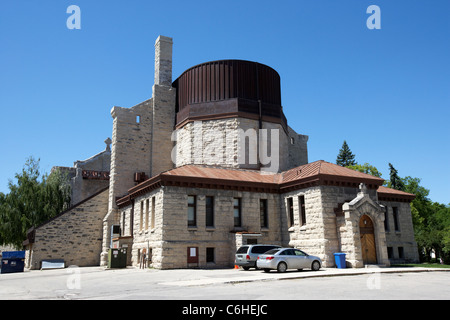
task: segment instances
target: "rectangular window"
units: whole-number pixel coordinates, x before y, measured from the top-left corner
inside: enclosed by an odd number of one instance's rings
[[[305,201],[305,197],[303,196],[299,196],[298,201],[299,199],[300,217],[300,222],[301,226],[306,225],[306,216]]]
[[[393,247],[387,247],[388,259],[393,259]]]
[[[133,236],[134,230],[134,225],[135,211],[135,205],[133,201],[131,208],[130,217],[130,222],[129,231],[130,231],[129,235]]]
[[[404,251],[403,247],[398,247],[398,251],[399,259],[404,259]]]
[[[260,224],[261,228],[268,228],[268,216],[267,203],[267,199],[260,199]]]
[[[149,199],[146,199],[145,204],[145,229],[147,230],[149,226]]]
[[[151,216],[151,229],[155,228],[155,196],[153,196],[152,199]]]
[[[241,227],[241,198],[234,198],[233,200],[234,218],[234,227]]]
[[[126,212],[124,211],[122,214],[122,223],[121,230],[123,230],[123,232],[122,236],[126,235],[125,234],[126,217]]]
[[[214,197],[212,196],[206,196],[205,204],[206,208],[206,226],[209,227],[213,227],[214,225]]]
[[[385,231],[387,232],[391,231],[389,229],[389,219],[388,208],[386,205],[385,218],[384,223]]]
[[[141,231],[143,229],[143,225],[144,211],[144,201],[141,201],[140,204],[140,215],[139,230]]]
[[[196,196],[192,195],[188,196],[188,226],[192,227],[197,225],[196,220]]]
[[[215,262],[215,249],[213,248],[206,248],[206,262],[213,263]]]
[[[394,226],[395,231],[400,231],[399,224],[399,216],[398,207],[394,207],[392,208],[393,210]]]
[[[294,215],[293,202],[293,198],[287,198],[287,202],[288,216],[289,220],[288,223],[289,227],[292,227],[294,224]]]

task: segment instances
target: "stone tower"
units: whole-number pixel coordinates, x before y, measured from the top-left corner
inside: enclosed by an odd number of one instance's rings
[[[110,231],[112,224],[118,224],[120,216],[115,202],[116,198],[127,194],[128,190],[137,184],[164,171],[172,169],[171,153],[172,145],[171,136],[174,129],[175,119],[175,100],[176,92],[172,87],[172,49],[173,41],[170,37],[159,36],[155,44],[155,65],[154,84],[152,90],[152,98],[141,103],[131,108],[113,107],[111,113],[113,120],[113,128],[111,156],[109,196],[108,211],[104,219],[103,228],[103,243],[101,257],[101,265],[106,265],[108,250],[110,242]]]
[[[199,64],[188,69],[173,82],[173,86],[177,91],[176,112],[176,125],[174,159],[177,167],[189,164],[228,168],[253,169],[276,173],[307,163],[307,136],[298,134],[288,126],[281,102],[281,87],[279,74],[270,67],[256,62],[241,60],[220,60]]]

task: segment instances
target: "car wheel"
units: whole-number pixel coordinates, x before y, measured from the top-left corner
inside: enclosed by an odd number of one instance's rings
[[[314,261],[312,264],[311,269],[314,271],[318,271],[320,268],[320,263],[318,261]]]
[[[243,267],[244,270],[248,271],[250,268],[251,267]]]
[[[287,270],[287,266],[286,263],[282,262],[280,262],[277,267],[277,272],[282,273],[286,271]]]

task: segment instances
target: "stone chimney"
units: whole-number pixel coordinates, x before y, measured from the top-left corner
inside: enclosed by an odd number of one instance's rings
[[[176,91],[172,86],[172,50],[173,42],[171,37],[159,36],[156,41],[155,46],[155,81],[152,92],[153,109],[152,130],[151,135],[152,135],[151,166],[150,177],[156,176],[162,172],[172,169],[174,165],[171,158],[173,143],[171,139],[175,124],[175,103]]]
[[[170,86],[172,85],[172,50],[173,42],[172,38],[163,36],[159,36],[155,43],[155,76],[154,83],[155,85]]]

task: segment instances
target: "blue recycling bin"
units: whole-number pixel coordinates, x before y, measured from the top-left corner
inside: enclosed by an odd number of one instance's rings
[[[346,268],[346,259],[345,261],[346,254],[344,253],[334,253],[336,267],[340,269],[342,269]]]
[[[23,272],[24,270],[25,251],[12,251],[10,252],[3,252],[2,254],[1,269],[1,273],[8,273]]]

